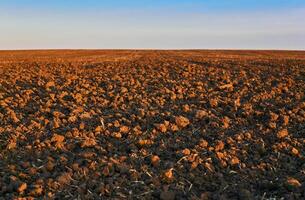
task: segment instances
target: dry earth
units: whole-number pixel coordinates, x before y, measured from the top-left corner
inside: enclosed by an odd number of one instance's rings
[[[272,199],[305,199],[305,52],[281,51],[129,51],[125,50],[111,51],[66,51],[0,51],[0,199],[104,199]]]

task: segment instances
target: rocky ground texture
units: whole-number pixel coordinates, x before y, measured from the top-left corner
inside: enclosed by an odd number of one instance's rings
[[[165,200],[188,199],[305,199],[305,52],[240,51],[43,51],[17,52],[0,52],[0,199],[161,199]]]

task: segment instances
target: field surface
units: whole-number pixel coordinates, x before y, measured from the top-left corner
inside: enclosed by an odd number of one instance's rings
[[[43,51],[0,51],[0,199],[16,199],[21,196],[30,199],[160,199],[166,200],[186,199],[305,199],[305,52],[299,51],[206,51],[192,50],[188,51],[96,50],[47,50]]]

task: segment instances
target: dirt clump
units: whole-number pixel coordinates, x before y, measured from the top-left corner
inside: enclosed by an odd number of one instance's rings
[[[188,119],[185,117],[181,116],[177,116],[176,118],[175,116],[175,122],[177,126],[183,128],[189,125],[190,123],[189,119]]]
[[[279,131],[278,130],[277,136],[279,139],[287,137],[289,134],[287,130],[288,129],[283,129]]]

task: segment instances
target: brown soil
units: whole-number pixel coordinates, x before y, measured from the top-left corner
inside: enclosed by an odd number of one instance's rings
[[[111,51],[53,51],[0,51],[0,199],[15,199],[19,197],[45,199],[216,199],[305,199],[305,52],[281,51],[129,51],[125,50]]]

